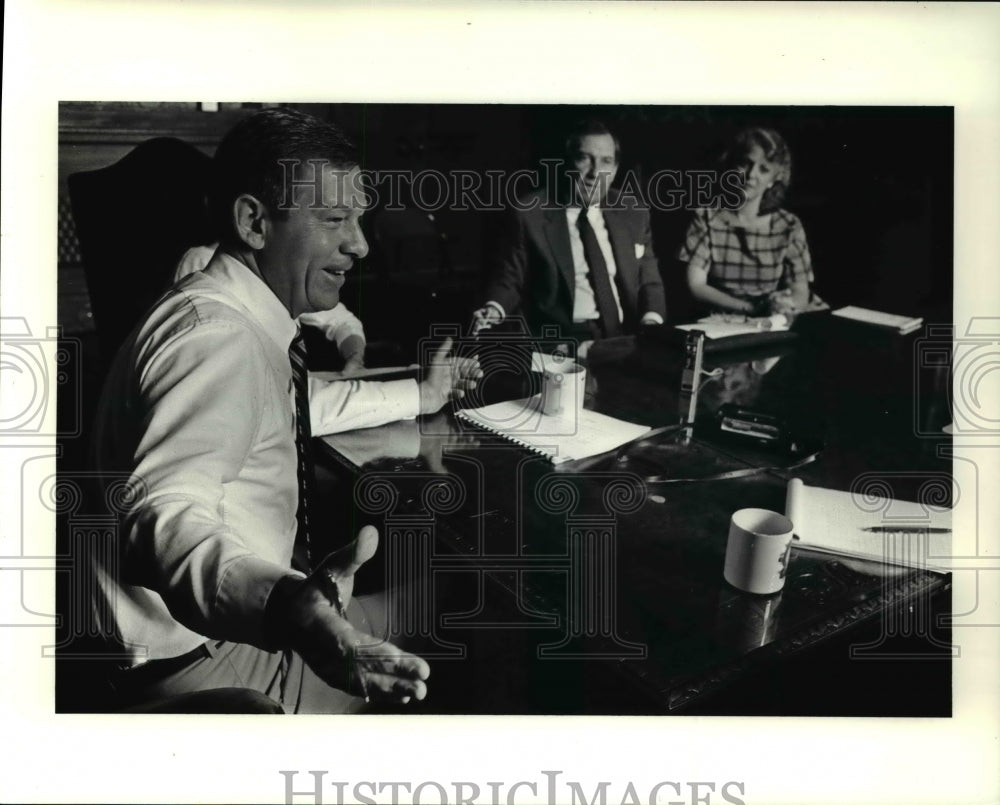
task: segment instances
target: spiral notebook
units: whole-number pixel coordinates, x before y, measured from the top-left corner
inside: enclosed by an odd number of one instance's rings
[[[482,407],[457,411],[456,416],[546,457],[555,464],[591,457],[614,449],[641,436],[651,428],[587,410],[581,411],[578,416],[555,417],[543,414],[541,410],[541,394],[528,398],[498,403]]]

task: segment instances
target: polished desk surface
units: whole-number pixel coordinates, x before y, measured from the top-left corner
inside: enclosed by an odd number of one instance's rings
[[[800,320],[788,342],[706,355],[704,381],[699,392],[694,434],[669,433],[628,453],[557,465],[446,415],[343,435],[323,443],[330,463],[345,471],[353,505],[344,502],[340,526],[349,532],[365,521],[377,524],[383,536],[381,570],[397,581],[402,567],[420,566],[428,577],[426,610],[408,626],[425,639],[420,649],[432,664],[431,696],[419,706],[422,712],[633,713],[696,712],[698,702],[742,678],[891,610],[911,614],[950,588],[950,575],[793,549],[784,591],[772,596],[747,595],[729,586],[721,576],[730,514],[743,506],[783,510],[787,478],[845,490],[866,473],[901,499],[915,499],[918,484],[950,476],[940,374],[914,376],[919,338],[837,323],[826,316]],[[600,342],[588,355],[588,408],[655,427],[678,421],[681,353],[661,338],[640,336]],[[778,413],[810,445],[822,447],[814,461],[794,467],[802,459],[720,439],[706,424],[725,401]],[[472,402],[536,391],[538,378],[523,372],[512,392],[509,354]],[[855,642],[859,657],[877,656],[884,634],[876,632]],[[489,345],[478,347],[490,371]]]

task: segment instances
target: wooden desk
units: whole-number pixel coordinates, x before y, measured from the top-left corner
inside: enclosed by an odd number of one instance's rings
[[[609,460],[553,467],[548,461],[444,415],[333,439],[351,450],[320,442],[341,479],[328,493],[329,506],[341,513],[336,526],[351,535],[364,521],[377,525],[383,538],[379,559],[360,586],[407,578],[418,594],[398,611],[397,623],[432,664],[431,695],[415,709],[424,712],[493,713],[665,713],[698,712],[855,715],[946,715],[951,711],[948,632],[926,627],[949,606],[950,575],[793,549],[785,589],[771,598],[741,594],[724,582],[722,572],[729,515],[749,505],[782,510],[788,476],[845,490],[863,472],[881,480],[901,499],[913,499],[915,484],[951,476],[945,437],[915,438],[912,371],[904,386],[915,338],[845,330],[825,320],[804,326],[796,343],[760,353],[718,354],[705,364],[724,371],[701,387],[697,421],[706,421],[722,401],[771,409],[827,445],[816,461],[790,472],[779,457],[725,443],[674,440],[623,466]],[[680,357],[676,350],[645,339],[624,338],[598,345],[588,360],[594,382],[587,405],[633,421],[659,426],[677,419]],[[647,466],[658,474],[694,479],[757,466],[776,468],[734,478],[659,484],[644,481]],[[366,462],[356,451],[366,442],[371,456],[385,455]],[[921,686],[911,694],[901,680]]]

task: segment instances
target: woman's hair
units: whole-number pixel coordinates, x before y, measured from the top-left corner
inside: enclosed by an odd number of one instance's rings
[[[781,173],[780,177],[776,178],[772,187],[765,192],[761,200],[760,211],[765,212],[779,208],[783,203],[792,175],[792,158],[788,145],[782,136],[773,129],[761,127],[749,127],[739,132],[734,138],[721,159],[725,171],[739,168],[754,146],[758,146],[767,160],[779,168]]]
[[[272,215],[282,219],[287,213],[282,202],[290,198],[291,180],[308,183],[316,166],[307,165],[309,160],[321,160],[329,167],[346,170],[358,165],[358,155],[354,146],[336,126],[305,113],[287,108],[267,108],[240,121],[222,140],[215,154],[208,202],[211,215],[219,236],[225,239],[233,235],[232,206],[236,198],[245,193],[253,196],[263,203]]]

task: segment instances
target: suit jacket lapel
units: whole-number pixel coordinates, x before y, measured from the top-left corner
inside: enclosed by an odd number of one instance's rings
[[[568,288],[572,299],[575,282],[575,272],[568,228],[566,208],[555,208],[544,211],[544,231],[556,265]]]

